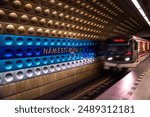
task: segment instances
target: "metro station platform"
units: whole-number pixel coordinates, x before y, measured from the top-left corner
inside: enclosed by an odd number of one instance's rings
[[[150,98],[150,66],[149,61],[150,63],[150,58],[148,58],[140,64],[119,81],[111,87],[105,92],[103,94],[96,98],[96,100],[149,100]]]

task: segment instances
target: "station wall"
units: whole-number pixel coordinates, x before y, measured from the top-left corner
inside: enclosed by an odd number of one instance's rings
[[[101,28],[96,17],[89,19],[92,15],[86,12],[86,9],[81,9],[77,7],[71,3],[66,1],[56,0],[9,0],[1,0],[0,5],[0,99],[35,99],[39,97],[47,94],[56,90],[64,87],[86,78],[93,77],[99,77],[101,68],[101,62],[98,58],[97,54],[97,50],[98,42],[95,40],[99,39],[99,29]]]

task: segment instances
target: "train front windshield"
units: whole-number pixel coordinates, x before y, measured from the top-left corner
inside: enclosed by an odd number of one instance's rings
[[[131,51],[131,46],[127,44],[109,44],[108,47],[108,53],[111,55],[125,55],[130,53]]]
[[[108,53],[107,60],[111,62],[111,61],[114,62],[120,62],[118,61],[123,62],[130,62],[132,59],[132,48],[131,43],[126,43],[128,42],[124,43],[109,43],[108,46],[107,51]]]

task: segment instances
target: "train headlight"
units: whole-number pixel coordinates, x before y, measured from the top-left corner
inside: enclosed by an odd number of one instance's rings
[[[108,57],[107,60],[109,61],[113,60],[113,57]]]
[[[130,61],[130,57],[126,57],[125,60],[126,61]]]

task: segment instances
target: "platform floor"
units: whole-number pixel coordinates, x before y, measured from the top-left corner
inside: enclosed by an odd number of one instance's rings
[[[141,76],[141,81],[133,93],[130,97],[129,99],[132,100],[150,100],[150,69],[149,67],[148,71],[144,72]]]
[[[147,59],[141,63],[134,69],[130,72],[123,78],[118,82],[111,87],[105,92],[103,94],[96,98],[96,100],[149,100],[150,98],[150,58]]]

